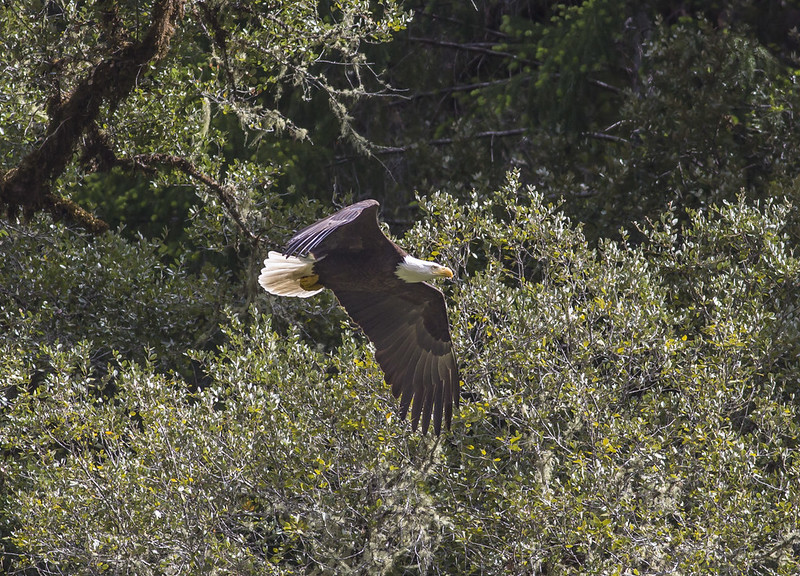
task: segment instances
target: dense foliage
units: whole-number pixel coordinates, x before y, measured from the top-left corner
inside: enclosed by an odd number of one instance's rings
[[[268,314],[228,319],[219,349],[193,352],[184,340],[157,354],[158,343],[142,341],[143,353],[124,349],[139,328],[120,321],[114,333],[86,333],[67,318],[57,320],[60,339],[2,337],[2,370],[6,393],[0,437],[6,502],[3,523],[7,569],[64,573],[290,573],[295,572],[358,573],[796,573],[800,566],[797,507],[800,486],[797,315],[800,262],[788,251],[784,228],[790,207],[772,202],[755,209],[742,201],[692,215],[689,226],[678,227],[673,213],[641,231],[646,240],[634,247],[621,240],[590,250],[581,232],[537,193],[512,179],[500,192],[459,204],[443,193],[423,202],[425,219],[405,237],[409,247],[435,246],[439,258],[458,267],[460,281],[447,289],[467,395],[452,432],[438,439],[416,435],[395,417],[394,404],[363,337],[348,330],[337,347],[319,351],[296,330],[278,334]],[[42,301],[3,307],[2,324],[47,332],[61,293],[90,291],[78,277],[62,278],[59,259],[45,258],[35,267],[33,250],[16,267],[3,270],[3,286],[16,274],[23,284],[37,282]],[[176,271],[174,276],[148,276],[149,289],[129,293],[131,305],[159,309],[165,297],[202,280]],[[115,242],[94,249],[114,253],[121,265],[98,267],[92,286],[137,283],[142,269],[129,265],[147,246],[121,253]],[[203,375],[203,386],[159,367],[161,354],[185,349]],[[69,231],[37,225],[40,234],[68,243]],[[170,313],[196,318],[196,312],[176,307]],[[26,235],[14,229],[4,241]]]
[[[0,203],[7,217],[0,221],[0,569],[13,574],[774,574],[800,573],[800,262],[796,257],[798,232],[797,32],[800,10],[790,2],[632,0],[438,2],[278,2],[232,0],[10,1],[0,7]],[[327,293],[304,301],[267,296],[255,283],[264,254],[334,205],[369,196],[378,198],[391,229],[411,253],[452,266],[458,279],[443,285],[462,373],[462,404],[451,431],[438,438],[413,434],[401,420],[368,343]]]

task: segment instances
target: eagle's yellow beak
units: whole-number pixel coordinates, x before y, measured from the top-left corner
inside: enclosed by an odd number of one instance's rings
[[[442,277],[447,278],[453,278],[454,274],[452,270],[449,268],[444,266],[440,266],[435,270],[435,274]]]

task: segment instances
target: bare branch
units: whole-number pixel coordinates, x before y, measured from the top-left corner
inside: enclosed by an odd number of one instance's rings
[[[472,139],[497,138],[519,136],[526,134],[529,130],[525,128],[515,128],[517,129],[485,131],[473,134],[463,138],[441,138],[428,141],[425,145],[432,146],[444,146],[452,144],[458,141],[462,141]],[[384,155],[405,154],[419,147],[418,143],[405,146],[377,146],[369,152],[375,156]],[[340,156],[335,159],[332,165],[337,165],[346,163],[352,160],[356,156]]]
[[[505,57],[525,63],[536,64],[536,62],[528,59],[523,58],[511,53],[492,49],[491,46],[496,45],[493,43],[459,43],[432,39],[420,37],[410,37],[409,40],[421,43],[429,44],[441,47],[470,52],[474,52],[494,56]]]
[[[616,143],[629,145],[630,143],[627,139],[609,134],[602,132],[587,132],[582,134],[583,136],[600,140],[604,140]]]
[[[443,96],[443,95],[492,87],[507,84],[512,81],[512,78],[504,78],[504,79],[460,85],[443,87],[431,91],[419,92],[407,95],[398,93],[391,93],[387,96],[401,98],[399,102],[392,103],[391,105],[404,105],[407,101],[430,97]]]
[[[470,136],[472,138],[489,138],[502,137],[517,136],[525,134],[528,130],[524,127],[515,129],[480,132]],[[448,145],[453,143],[457,139],[453,138],[442,138],[429,142],[433,145]]]

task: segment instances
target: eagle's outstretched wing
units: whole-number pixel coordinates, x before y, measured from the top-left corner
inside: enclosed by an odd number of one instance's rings
[[[460,379],[450,334],[445,301],[442,292],[427,283],[406,283],[398,280],[396,290],[389,292],[369,292],[334,289],[335,294],[350,316],[362,329],[375,346],[375,356],[395,397],[400,398],[400,417],[404,419],[410,408],[412,427],[416,430],[421,416],[423,433],[427,432],[431,420],[436,434],[440,433],[442,422],[449,428],[451,423],[453,406],[458,406]]]

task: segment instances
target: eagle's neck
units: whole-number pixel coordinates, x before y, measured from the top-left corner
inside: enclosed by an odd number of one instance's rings
[[[433,263],[421,260],[413,257],[409,255],[405,255],[396,268],[395,274],[404,281],[411,283],[422,282],[430,280],[436,277],[431,268]]]

